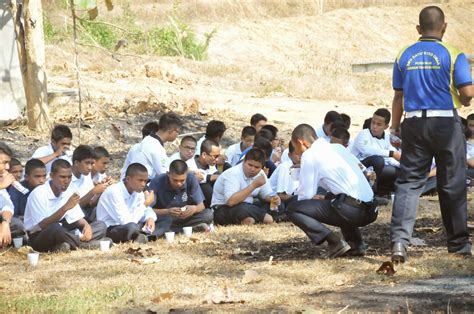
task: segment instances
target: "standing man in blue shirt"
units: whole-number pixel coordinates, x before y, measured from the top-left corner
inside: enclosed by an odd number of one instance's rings
[[[469,65],[466,56],[458,50],[441,41],[447,27],[442,9],[435,6],[428,6],[420,12],[417,30],[421,37],[418,42],[403,49],[397,57],[393,71],[393,87],[395,91],[392,108],[392,134],[403,136],[401,166],[401,174],[397,180],[395,201],[393,207],[391,226],[392,261],[402,263],[407,259],[406,249],[414,227],[419,198],[429,174],[432,158],[435,157],[437,168],[437,186],[443,222],[446,229],[448,252],[464,256],[472,256],[467,225],[467,207],[465,178],[466,156],[466,149],[461,122],[456,109],[462,106],[469,106],[474,93]],[[404,110],[405,118],[400,128],[400,121]]]

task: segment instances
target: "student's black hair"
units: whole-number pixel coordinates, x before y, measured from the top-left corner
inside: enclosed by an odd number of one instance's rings
[[[265,153],[260,149],[254,147],[247,152],[244,158],[244,161],[246,161],[250,160],[259,162],[262,166],[262,169],[265,164],[266,160],[266,158]]]
[[[17,159],[15,158],[11,158],[9,162],[9,165],[10,169],[15,166],[22,166],[21,162]]]
[[[291,138],[293,141],[300,140],[304,140],[311,144],[317,139],[317,136],[315,131],[313,127],[307,124],[300,124],[292,131],[292,135]]]
[[[144,138],[147,136],[151,134],[154,134],[159,130],[158,123],[154,121],[151,122],[149,122],[144,125],[141,131],[142,133],[142,138]]]
[[[384,118],[385,122],[385,124],[389,124],[391,119],[391,115],[390,111],[384,108],[379,108],[381,109],[377,109],[374,113],[374,115],[379,116]]]
[[[350,134],[347,129],[343,128],[337,128],[332,131],[332,136],[343,141],[344,145],[345,144],[349,143],[350,138]]]
[[[338,128],[342,128],[346,129],[346,123],[341,119],[339,119],[332,123],[330,129],[331,131]]]
[[[71,163],[70,165],[69,161],[62,159],[56,159],[52,164],[51,169],[51,173],[55,173],[61,169],[70,169],[71,167]]]
[[[185,174],[188,170],[188,168],[187,163],[182,160],[178,159],[171,162],[171,163],[169,167],[169,172],[177,175],[181,175]]]
[[[278,132],[278,128],[272,125],[268,124],[267,124],[261,128],[267,130],[269,130],[272,134],[274,139],[275,137],[276,139]]]
[[[474,121],[474,113],[472,113],[470,114],[466,117],[467,122],[468,121]]]
[[[256,136],[256,129],[252,126],[246,126],[242,129],[241,136],[243,138],[250,136]]]
[[[259,138],[263,138],[271,142],[272,141],[276,138],[275,137],[273,133],[269,130],[267,129],[263,129],[262,127],[257,133],[256,138],[255,136],[255,141],[259,139]]]
[[[268,160],[270,157],[272,153],[273,148],[270,141],[267,139],[263,137],[258,137],[255,141],[253,147],[253,148],[257,148],[262,151],[264,152],[266,160]]]
[[[367,118],[369,119],[365,119],[363,125],[362,129],[369,129],[371,125],[372,119],[373,118]]]
[[[188,142],[191,141],[195,143],[196,145],[197,141],[193,136],[187,135],[185,136],[181,139],[180,145],[183,145],[184,142]]]
[[[250,124],[253,126],[255,126],[258,122],[264,120],[262,121],[267,121],[267,118],[263,115],[259,113],[253,114],[250,120]]]
[[[218,145],[215,141],[208,139],[207,139],[203,141],[200,148],[201,152],[201,156],[203,153],[210,154],[212,151],[212,147],[215,146],[219,147],[219,143]]]
[[[102,146],[96,146],[98,147],[94,147],[95,160],[99,160],[99,159],[104,157],[106,158],[110,158],[110,155],[106,148]]]
[[[342,113],[340,115],[340,119],[344,122],[345,126],[346,129],[348,130],[350,128],[351,124],[351,118],[348,114]]]
[[[158,128],[158,129],[164,131],[168,131],[176,128],[180,128],[182,125],[182,121],[180,117],[177,114],[173,112],[168,112],[170,113],[166,113],[159,119]]]
[[[44,169],[46,168],[45,164],[40,160],[38,159],[32,158],[34,159],[31,159],[26,162],[24,172],[25,170],[25,175],[29,175],[36,169],[40,169],[38,168]]]
[[[289,143],[288,147],[289,153],[293,153],[295,149],[294,148],[293,144],[292,144],[290,140]]]
[[[140,163],[131,163],[127,168],[125,175],[126,177],[128,176],[132,177],[140,173],[144,173],[148,174],[147,168],[143,165]]]
[[[217,120],[212,120],[207,124],[206,129],[205,138],[208,139],[213,139],[217,137],[222,137],[226,129],[224,122]]]
[[[0,153],[2,153],[10,157],[14,154],[13,153],[10,147],[6,144],[2,142],[0,142]]]
[[[72,133],[69,127],[65,125],[59,124],[54,127],[51,133],[51,140],[55,142],[57,142],[64,138],[68,138],[72,139]]]
[[[425,32],[439,31],[445,22],[445,18],[444,13],[439,7],[435,6],[428,6],[421,10],[419,16],[419,25],[422,31]]]
[[[338,112],[334,111],[331,110],[326,113],[324,120],[324,124],[328,125],[329,124],[335,122],[336,120],[340,120],[340,114]]]
[[[95,159],[96,154],[95,154],[94,150],[91,146],[87,145],[79,145],[74,151],[72,157],[72,161],[73,163],[77,161],[80,162],[86,159]]]

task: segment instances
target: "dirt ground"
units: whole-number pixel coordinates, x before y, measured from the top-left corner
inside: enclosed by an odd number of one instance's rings
[[[191,240],[180,237],[171,246],[162,240],[143,246],[128,244],[114,246],[110,252],[78,251],[67,254],[42,254],[37,268],[28,267],[25,255],[12,249],[0,251],[0,272],[4,274],[0,284],[0,312],[192,312],[239,312],[404,311],[474,311],[474,259],[460,259],[447,254],[438,201],[433,197],[423,197],[413,237],[423,240],[427,245],[410,247],[410,262],[396,268],[393,277],[376,273],[382,262],[389,260],[389,228],[391,205],[383,207],[377,221],[362,230],[369,247],[366,257],[324,260],[325,247],[314,247],[298,228],[288,223],[270,226],[220,227],[214,234],[196,234]],[[352,74],[351,63],[391,61],[402,47],[417,38],[414,27],[420,6],[372,6],[360,9],[350,7],[317,14],[304,10],[315,7],[313,1],[304,1],[306,7],[293,1],[247,3],[258,7],[253,11],[232,0],[232,18],[227,18],[220,7],[206,15],[204,8],[211,2],[202,0],[185,7],[185,12],[200,34],[217,28],[216,36],[211,42],[208,59],[200,62],[178,58],[161,58],[154,56],[111,56],[103,52],[81,50],[80,60],[84,96],[82,129],[77,128],[78,111],[76,101],[63,98],[51,101],[50,110],[53,123],[67,123],[73,130],[75,144],[104,145],[113,155],[110,175],[117,175],[129,147],[141,139],[140,129],[144,123],[156,119],[165,111],[173,110],[181,114],[186,122],[181,133],[201,134],[210,118],[223,120],[228,128],[224,138],[224,147],[238,140],[241,129],[255,112],[264,113],[281,131],[281,136],[287,139],[292,128],[298,123],[321,124],[328,109],[348,113],[352,118],[351,135],[355,137],[365,119],[379,107],[390,107],[392,92],[390,86],[391,70]],[[450,24],[445,39],[468,53],[473,53],[474,39],[467,30],[473,29],[474,4],[470,1],[450,1],[442,5]],[[47,46],[48,86],[50,91],[75,88],[72,51],[69,43]],[[48,141],[48,134],[29,131],[21,122],[0,129],[0,139],[13,147],[17,156],[25,163],[35,149]],[[163,8],[146,1],[136,1],[132,7],[146,21],[160,21],[153,11]],[[474,225],[474,190],[468,193],[469,224]],[[59,10],[46,13],[60,20],[65,13]],[[143,258],[160,258],[159,262],[143,265]],[[166,148],[171,154],[177,143],[173,143]],[[463,109],[460,114],[467,115],[472,109]]]

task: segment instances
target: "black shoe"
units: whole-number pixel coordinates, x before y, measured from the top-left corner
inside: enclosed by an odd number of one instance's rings
[[[142,244],[146,244],[148,241],[147,237],[146,236],[146,235],[140,233],[133,241],[134,242]]]
[[[55,246],[52,250],[52,251],[57,252],[69,252],[71,249],[70,244],[65,242],[64,242]]]
[[[456,251],[452,252],[449,252],[452,254],[463,257],[468,257],[472,256],[472,245],[469,243],[467,243],[460,249]]]
[[[391,259],[393,263],[400,263],[398,264],[404,263],[407,259],[407,255],[405,247],[401,242],[395,242],[394,244],[393,242],[391,253]]]
[[[341,239],[341,240],[334,244],[328,244],[328,251],[327,258],[335,258],[343,256],[345,253],[351,249],[350,245],[345,241]]]
[[[349,246],[350,244],[351,249],[344,254],[344,256],[353,257],[358,257],[365,256],[366,251],[368,247],[368,245],[364,242],[359,243],[357,244],[353,242],[348,242]]]

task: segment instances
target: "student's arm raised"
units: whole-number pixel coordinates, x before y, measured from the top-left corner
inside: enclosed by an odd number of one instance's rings
[[[54,213],[50,216],[46,218],[45,218],[38,224],[41,229],[44,229],[52,223],[58,222],[68,211],[72,209],[79,204],[80,198],[80,197],[77,193],[73,193],[66,203]]]
[[[262,186],[266,183],[266,178],[263,174],[259,174],[256,179],[250,183],[250,185],[243,189],[231,195],[227,200],[226,205],[229,206],[234,206],[245,201],[245,199],[249,197],[254,190]],[[237,184],[234,182],[226,182],[227,180],[223,183],[226,184]]]

